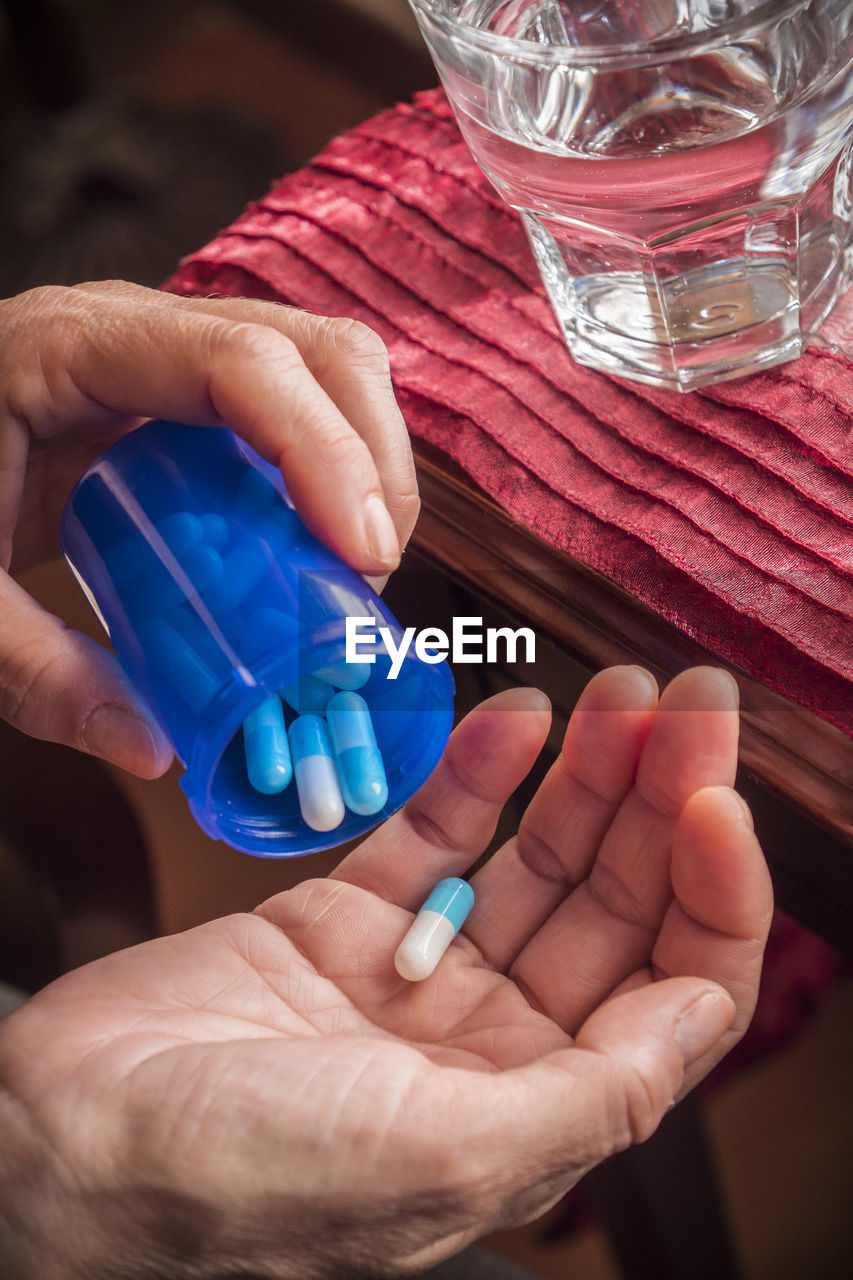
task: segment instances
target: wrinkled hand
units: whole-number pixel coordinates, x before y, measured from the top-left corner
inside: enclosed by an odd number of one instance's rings
[[[160,730],[150,723],[112,654],[41,608],[3,570],[19,571],[58,554],[58,518],[71,488],[91,461],[113,440],[151,416],[201,425],[227,424],[282,471],[295,503],[310,529],[358,571],[381,574],[395,567],[418,514],[417,488],[408,437],[392,391],[384,345],[374,333],[357,322],[316,317],[278,304],[238,299],[183,299],[121,282],[103,282],[68,288],[47,287],[0,302],[0,715],[27,733],[92,752],[147,778],[166,769],[172,753]]]
[[[474,875],[475,910],[430,980],[409,986],[393,970],[393,953],[429,889],[443,876],[463,874],[487,844],[502,805],[541,749],[550,719],[546,700],[533,690],[514,690],[484,703],[458,727],[437,770],[415,798],[343,861],[332,878],[306,882],[258,908],[109,957],[60,979],[0,1026],[0,1076],[8,1091],[4,1137],[13,1221],[4,1247],[20,1280],[92,1276],[311,1277],[408,1274],[438,1261],[485,1232],[536,1216],[602,1158],[650,1135],[671,1103],[701,1078],[745,1030],[753,1009],[772,902],[768,875],[743,802],[732,792],[737,734],[735,683],[722,672],[696,668],[673,681],[659,702],[650,676],[630,666],[603,671],[587,688],[570,723],[564,746],[512,839]]]

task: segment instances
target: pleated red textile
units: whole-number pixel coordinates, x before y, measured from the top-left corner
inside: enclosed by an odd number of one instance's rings
[[[576,365],[566,350],[538,277],[520,222],[501,202],[471,159],[442,93],[433,89],[333,140],[309,166],[285,178],[207,246],[186,259],[166,287],[180,293],[240,295],[284,301],[320,313],[357,317],[379,331],[388,346],[397,394],[411,432],[442,448],[519,522],[613,580],[711,650],[850,733],[853,729],[853,576],[853,363],[844,350],[845,323],[853,354],[853,299],[843,301],[825,330],[827,345],[770,372],[687,395],[627,383]]]

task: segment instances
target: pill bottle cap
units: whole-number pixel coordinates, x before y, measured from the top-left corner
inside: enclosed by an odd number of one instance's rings
[[[400,647],[404,630],[369,585],[308,531],[291,504],[279,474],[226,428],[203,428],[153,420],[119,440],[88,469],[68,499],[60,528],[63,554],[105,628],[127,674],[165,730],[186,770],[181,782],[196,820],[207,833],[251,854],[278,857],[315,852],[358,837],[403,805],[428,777],[441,755],[453,721],[453,680],[446,663],[427,664],[409,650],[394,680],[390,652]],[[271,697],[280,695],[289,720],[302,713],[320,714],[337,689],[357,687],[367,705],[387,776],[388,801],[379,813],[367,815],[347,811],[341,826],[318,833],[303,821],[294,784],[274,796],[255,791],[247,777],[242,728],[247,717]],[[361,632],[378,640],[363,662],[347,664],[347,618],[359,618]],[[394,649],[379,637],[383,627]]]

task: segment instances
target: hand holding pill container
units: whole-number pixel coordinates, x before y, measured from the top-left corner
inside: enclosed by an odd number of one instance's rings
[[[198,824],[210,835],[254,855],[278,857],[314,852],[358,837],[403,805],[428,777],[443,751],[453,720],[453,682],[446,662],[428,664],[409,652],[395,677],[381,639],[362,662],[346,662],[346,617],[371,620],[399,645],[404,631],[370,586],[309,532],[289,502],[280,475],[228,430],[153,421],[124,437],[91,466],[68,499],[61,527],[62,552],[108,633],[122,665],[163,726],[186,770],[181,783]]]

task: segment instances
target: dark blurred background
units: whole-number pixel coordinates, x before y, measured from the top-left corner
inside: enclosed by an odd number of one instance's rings
[[[149,0],[142,6],[115,0],[0,0],[0,297],[42,284],[115,277],[157,287],[182,255],[203,245],[283,173],[298,168],[335,135],[437,80],[405,0]],[[0,979],[32,991],[65,969],[158,932],[178,929],[257,902],[299,878],[326,872],[340,853],[278,863],[248,858],[204,837],[190,818],[174,770],[156,783],[141,783],[69,750],[29,740],[0,724]],[[853,1272],[848,1151],[853,1143],[853,1108],[849,1099],[853,1060],[853,990],[827,955],[827,999],[783,1049],[725,1079],[706,1099],[707,1124],[747,1280],[844,1280]],[[606,1238],[581,1198],[527,1229],[505,1234],[489,1243],[543,1277],[618,1280]],[[100,640],[98,627],[60,562],[27,573],[23,584],[49,607]],[[439,616],[472,611],[438,575],[421,565],[414,600]],[[576,691],[589,674],[561,655],[542,652],[536,682]],[[487,690],[465,689],[463,698],[475,699]]]
[[[120,277],[155,286],[170,274],[178,257],[204,243],[283,172],[298,167],[336,133],[436,80],[405,0],[149,0],[142,6],[114,0],[5,0],[0,6],[0,154],[5,192],[0,211],[0,293],[6,295],[43,282],[74,283],[86,278]]]

